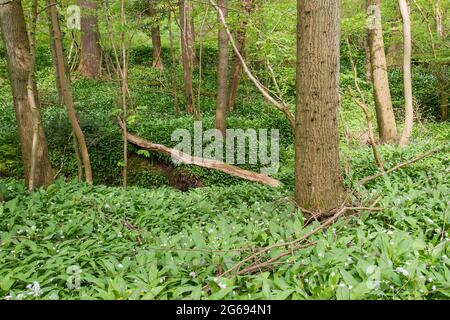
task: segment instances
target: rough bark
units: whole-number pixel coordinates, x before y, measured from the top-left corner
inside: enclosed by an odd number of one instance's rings
[[[368,33],[370,52],[372,71],[373,90],[377,117],[378,129],[381,143],[392,142],[397,138],[397,130],[393,108],[387,72],[386,55],[385,57],[383,34],[381,23],[380,21],[369,28]],[[367,0],[368,9],[373,6],[381,12],[381,0]]]
[[[32,70],[32,58],[30,54],[30,45],[27,33],[26,28],[21,1],[17,0],[5,2],[0,1],[0,27],[5,46],[7,59],[9,77],[11,84],[21,148],[22,159],[24,167],[24,174],[27,187],[29,187],[32,163],[33,136],[35,136],[35,156],[34,158],[36,170],[33,181],[33,188],[47,186],[53,182],[53,172],[49,158],[47,142],[44,130],[42,126],[39,111],[33,110],[32,103],[37,104],[33,107],[38,108],[38,95],[35,85],[28,86],[30,73]],[[32,97],[29,97],[30,89]],[[35,131],[38,135],[33,135]]]
[[[98,26],[98,18],[96,13],[97,7],[96,0],[78,0],[78,4],[82,8],[81,23],[81,41],[80,62],[78,68],[78,70],[83,76],[91,78],[97,78],[101,75],[102,53],[100,43],[100,36]]]
[[[149,5],[149,16],[153,19],[152,23],[151,34],[153,50],[152,54],[153,58],[152,67],[162,70],[163,69],[162,50],[160,30],[159,22],[155,20],[157,15],[156,6],[156,0],[150,0]]]
[[[234,109],[240,80],[242,71],[242,65],[237,54],[233,52],[231,72],[230,75],[230,84],[228,98],[228,110],[233,111]],[[241,56],[245,57],[246,28],[247,24],[248,15],[252,12],[253,6],[253,0],[242,0],[242,11],[244,11],[244,15],[241,19],[239,28],[236,32],[236,45]]]
[[[84,134],[79,124],[75,110],[71,89],[70,80],[67,72],[62,41],[62,36],[59,25],[58,14],[56,0],[47,0],[47,7],[49,18],[50,33],[51,33],[54,40],[56,60],[56,66],[63,98],[63,102],[66,107],[71,126],[78,143],[84,166],[86,183],[92,183],[92,173],[89,156]]]
[[[295,146],[296,157],[295,162],[296,173],[295,178],[295,199],[298,206],[314,211],[329,211],[339,206],[343,189],[342,178],[339,157],[339,142],[338,119],[340,100],[339,96],[340,44],[339,0],[298,0],[297,63],[297,84]]]
[[[225,137],[226,131],[227,103],[227,83],[228,61],[228,37],[225,29],[220,21],[220,13],[217,14],[218,18],[219,27],[218,36],[218,43],[219,53],[218,60],[217,93],[216,111],[215,120],[215,128],[221,132],[223,137]],[[217,3],[221,11],[224,18],[227,18],[228,14],[227,4],[227,0],[219,0]]]
[[[190,0],[180,0],[180,15],[181,37],[182,61],[184,77],[184,83],[185,105],[186,111],[190,113],[194,113],[194,102],[193,89],[192,72],[195,58],[193,54],[194,51],[193,48],[190,18],[192,9],[192,5]]]
[[[404,45],[403,72],[404,89],[405,103],[405,120],[404,129],[401,136],[399,143],[400,147],[404,147],[408,145],[412,133],[414,118],[413,98],[412,91],[411,59],[412,51],[411,24],[410,21],[409,7],[406,0],[399,0],[400,11],[401,11],[403,22]]]

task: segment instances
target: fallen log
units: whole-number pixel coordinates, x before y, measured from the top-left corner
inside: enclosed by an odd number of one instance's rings
[[[173,158],[184,164],[193,165],[204,168],[211,169],[223,172],[232,176],[274,187],[280,187],[281,182],[266,175],[247,170],[231,165],[219,161],[193,156],[160,144],[156,144],[128,132],[127,137],[128,142],[146,150],[153,151],[164,154]],[[123,122],[119,120],[119,124],[123,129]]]

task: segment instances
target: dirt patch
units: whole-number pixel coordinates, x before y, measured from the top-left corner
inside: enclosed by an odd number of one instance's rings
[[[167,181],[170,186],[183,192],[187,192],[191,189],[204,187],[203,183],[196,177],[177,168],[173,165],[169,163],[165,162],[161,160],[150,159],[136,154],[131,154],[128,159],[129,163],[129,170],[136,173],[144,170],[148,170],[156,175],[160,174],[167,178]]]

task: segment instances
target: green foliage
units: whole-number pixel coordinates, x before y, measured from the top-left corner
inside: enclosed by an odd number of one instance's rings
[[[0,260],[3,267],[0,271],[0,296],[31,299],[66,299],[70,298],[105,299],[178,299],[182,298],[237,299],[428,299],[449,297],[450,273],[448,227],[450,211],[445,196],[450,190],[448,176],[438,170],[425,174],[410,174],[405,176],[403,171],[375,184],[370,192],[361,190],[368,199],[381,192],[384,196],[381,205],[386,209],[379,213],[364,213],[360,216],[342,219],[331,228],[310,240],[318,242],[316,246],[297,252],[275,271],[226,279],[214,279],[220,267],[229,268],[247,255],[245,251],[227,251],[268,245],[297,238],[315,226],[304,228],[301,213],[293,211],[292,204],[285,200],[285,190],[268,188],[249,183],[233,187],[215,187],[200,189],[183,194],[166,188],[152,190],[132,188],[125,192],[118,188],[94,187],[60,181],[49,188],[30,195],[15,181],[2,180],[3,189],[9,193],[8,201],[0,206]],[[65,285],[71,274],[66,271],[71,266],[78,266],[82,269],[80,290],[71,290]],[[448,159],[442,156],[416,165],[424,172],[438,164],[448,165]],[[41,285],[40,297],[19,294],[29,292],[26,286],[36,281]],[[207,283],[212,287],[208,294],[200,289]],[[380,270],[379,276],[374,278],[375,270]],[[279,252],[275,250],[269,254],[273,256]]]
[[[382,194],[382,212],[365,212],[339,220],[334,226],[310,238],[317,245],[293,253],[272,271],[220,279],[215,276],[247,256],[253,249],[299,238],[317,226],[317,222],[305,228],[302,212],[294,208],[291,200],[294,187],[294,155],[292,131],[284,116],[267,104],[246,77],[242,79],[235,111],[228,115],[228,128],[280,129],[280,168],[276,178],[283,182],[282,188],[274,189],[243,181],[216,171],[182,165],[174,167],[167,157],[129,145],[130,157],[139,161],[130,164],[128,180],[130,187],[126,192],[121,188],[122,136],[115,118],[120,112],[116,83],[105,79],[101,81],[74,78],[72,84],[77,114],[88,143],[96,186],[76,183],[77,165],[73,150],[70,124],[63,106],[58,103],[47,36],[39,33],[36,76],[42,105],[42,115],[52,162],[60,177],[54,185],[29,195],[23,187],[23,171],[12,100],[3,47],[0,51],[0,299],[446,299],[450,298],[449,193],[450,189],[448,149],[429,158],[372,182],[365,187],[356,186],[355,181],[377,172],[372,153],[361,137],[367,132],[364,115],[349,93],[355,82],[348,58],[350,52],[357,64],[359,77],[363,77],[365,65],[363,46],[365,23],[362,1],[343,1],[342,35],[352,43],[350,50],[344,43],[341,50],[341,159],[348,167],[345,185],[355,191],[356,200],[369,203]],[[164,15],[156,17],[162,23],[164,71],[150,69],[152,52],[149,44],[150,19],[146,19],[139,30],[137,22],[142,3],[134,1],[127,4],[131,29],[138,29],[131,42],[130,71],[129,130],[153,142],[175,147],[170,135],[176,129],[193,130],[193,116],[184,112],[181,65],[171,66]],[[282,94],[293,110],[295,102],[295,0],[258,1],[257,10],[249,17],[247,35],[247,59],[252,70],[266,87],[275,92],[273,80],[267,70],[267,60],[273,68]],[[449,125],[434,123],[438,112],[437,102],[438,72],[448,59],[448,49],[439,50],[435,58],[428,43],[428,27],[414,8],[412,14],[415,45],[413,90],[422,123],[415,126],[410,148],[400,151],[393,145],[380,145],[379,150],[386,168],[410,159],[434,147],[447,145],[450,138]],[[203,38],[201,101],[203,128],[214,128],[216,81],[216,36],[213,28]],[[383,1],[383,23],[387,43],[395,40],[399,30],[393,21],[398,15],[395,0]],[[403,118],[402,71],[389,69],[390,82],[397,118]],[[198,180],[207,187],[182,193],[172,188],[177,174],[186,179]],[[359,78],[371,115],[375,119],[371,85]],[[176,116],[171,87],[172,71],[176,76],[181,113]],[[240,19],[238,1],[230,3],[230,26],[236,27]],[[194,14],[196,23],[204,18],[204,5],[196,4]],[[71,289],[75,268],[81,268],[79,289]],[[196,68],[193,75],[195,98],[198,93],[200,70]],[[102,39],[107,39],[105,17],[100,15]],[[115,20],[120,9],[115,2],[108,13]],[[210,9],[206,25],[213,25],[217,15]],[[418,0],[429,16],[432,12],[425,1]],[[281,252],[275,248],[267,256],[272,257]],[[174,35],[178,40],[177,25],[173,22]],[[259,166],[242,165],[258,172]],[[210,293],[202,290],[206,283],[211,289]],[[122,30],[114,23],[114,34]],[[111,54],[110,43],[103,46]]]

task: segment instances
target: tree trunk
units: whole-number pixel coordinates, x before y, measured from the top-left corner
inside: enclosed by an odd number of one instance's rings
[[[100,44],[100,37],[98,25],[98,20],[96,12],[97,8],[95,0],[78,0],[78,4],[82,8],[81,23],[81,42],[80,63],[78,67],[78,70],[83,76],[91,78],[97,78],[101,75],[102,54]]]
[[[0,27],[5,45],[8,67],[8,71],[11,84],[21,148],[25,179],[28,188],[31,176],[33,140],[35,145],[34,159],[36,171],[33,180],[33,188],[50,185],[53,181],[53,172],[49,158],[47,142],[44,130],[41,122],[39,110],[34,111],[32,104],[35,103],[37,109],[38,97],[35,85],[28,86],[30,72],[32,72],[32,58],[30,54],[30,47],[21,1],[17,0],[4,3],[0,2]],[[28,94],[31,89],[31,98]],[[37,132],[36,136],[33,132]]]
[[[372,82],[372,70],[370,52],[370,48],[369,43],[367,38],[365,39],[364,40],[365,59],[365,76],[367,84]]]
[[[240,79],[242,71],[242,65],[239,58],[237,54],[233,52],[232,64],[230,78],[230,85],[228,97],[228,110],[233,112],[235,105]],[[244,12],[244,17],[241,19],[239,28],[236,33],[236,44],[241,56],[245,57],[245,52],[246,30],[248,16],[251,12],[253,8],[253,0],[242,0],[242,9]]]
[[[185,99],[186,111],[190,113],[194,113],[194,102],[193,89],[192,72],[194,64],[195,57],[193,54],[194,50],[193,49],[191,27],[191,23],[190,22],[191,18],[192,5],[190,0],[180,0],[180,15],[181,37],[182,60],[184,76],[184,87]]]
[[[439,97],[440,103],[441,119],[444,121],[448,120],[448,105],[449,97],[448,92],[444,91],[442,92],[441,92]]]
[[[448,120],[448,107],[449,93],[450,87],[447,68],[443,68],[443,70],[439,70],[437,76],[439,84],[438,83],[439,101],[441,117],[441,120],[445,121]],[[441,41],[445,42],[445,38],[443,24],[443,18],[444,20],[443,13],[441,7],[440,0],[436,0],[434,10],[436,30],[438,36]]]
[[[128,77],[128,73],[127,52],[125,35],[126,21],[126,7],[125,0],[121,0],[121,25],[122,29],[121,34],[121,40],[122,62],[121,85],[121,92],[122,114],[124,120],[123,127],[123,186],[125,190],[127,190],[128,176],[128,141],[127,134],[128,136],[127,123],[128,116],[127,107],[127,99]]]
[[[162,70],[163,69],[162,50],[161,42],[160,29],[159,23],[160,22],[156,21],[157,16],[156,5],[155,0],[150,0],[149,9],[149,14],[152,19],[151,23],[152,23],[151,33],[153,49],[153,58],[152,67]]]
[[[177,61],[175,53],[174,46],[172,27],[172,14],[169,10],[168,17],[168,21],[169,41],[170,45],[169,46],[169,51],[171,58],[172,62],[171,69],[172,94],[173,94],[174,102],[175,112],[177,116],[179,115],[178,94],[177,76],[176,61]]]
[[[388,79],[386,59],[384,48],[383,32],[381,22],[381,0],[367,0],[368,10],[374,10],[369,13],[375,17],[374,24],[370,26],[368,32],[372,72],[372,76],[374,96],[379,134],[381,143],[391,142],[395,140],[397,136],[397,130]]]
[[[77,140],[83,162],[85,173],[86,182],[92,183],[92,174],[89,155],[84,135],[78,121],[75,110],[70,84],[70,79],[67,73],[62,41],[62,35],[60,30],[56,0],[47,0],[47,7],[49,18],[50,32],[54,40],[56,60],[56,66],[64,103],[66,107],[69,119],[71,123],[72,129]]]
[[[404,46],[404,54],[403,71],[404,85],[405,107],[405,122],[404,129],[401,136],[399,143],[400,147],[404,147],[408,145],[412,133],[414,118],[413,98],[412,91],[411,59],[412,49],[411,28],[410,19],[409,8],[406,0],[399,0],[400,11],[401,11],[403,22]]]
[[[222,133],[222,137],[225,137],[226,131],[227,103],[227,83],[228,61],[228,37],[225,29],[221,23],[220,16],[218,12],[218,23],[219,27],[218,36],[218,46],[219,50],[218,65],[217,88],[216,117],[215,115],[215,127]],[[217,3],[225,19],[228,15],[227,0],[219,0]]]
[[[297,39],[298,43],[297,62],[297,86],[295,144],[296,160],[295,198],[298,206],[315,211],[329,211],[339,206],[343,188],[339,156],[339,142],[338,119],[340,100],[339,96],[340,44],[339,0],[298,0],[298,24]]]

